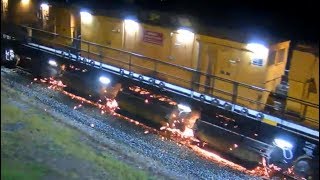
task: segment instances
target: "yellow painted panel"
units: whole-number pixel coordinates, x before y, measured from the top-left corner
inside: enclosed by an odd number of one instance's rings
[[[314,66],[316,66],[315,62],[315,57],[313,54],[305,52],[294,50],[292,56],[289,74],[289,79],[301,82],[303,82],[307,81],[308,78],[311,78],[313,72]],[[318,65],[319,67],[319,63],[318,61]]]
[[[277,126],[277,122],[271,121],[273,120],[265,119],[265,118],[261,121],[263,122],[273,126]]]

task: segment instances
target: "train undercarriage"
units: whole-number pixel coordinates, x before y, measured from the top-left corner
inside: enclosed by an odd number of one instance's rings
[[[96,102],[109,103],[116,101],[117,105],[115,112],[139,121],[147,125],[161,130],[165,129],[174,132],[178,132],[186,137],[190,136],[198,141],[191,142],[211,151],[219,152],[222,156],[248,169],[253,169],[258,166],[263,166],[274,169],[278,172],[285,172],[293,176],[316,179],[319,177],[318,171],[319,153],[319,141],[318,137],[280,125],[273,125],[262,122],[263,116],[252,116],[247,109],[234,110],[231,104],[213,101],[209,104],[201,97],[197,99],[188,97],[182,93],[177,93],[169,89],[164,82],[157,82],[158,80],[150,78],[122,69],[116,73],[109,68],[109,71],[91,61],[81,60],[70,60],[76,55],[49,51],[29,44],[29,42],[13,40],[2,35],[1,46],[1,64],[10,67],[20,66],[32,72],[36,78],[51,78],[62,81],[66,90]]]

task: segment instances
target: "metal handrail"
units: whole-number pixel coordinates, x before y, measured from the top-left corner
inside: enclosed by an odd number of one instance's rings
[[[219,77],[196,70],[191,68],[178,65],[167,62],[164,62],[158,59],[147,57],[143,55],[131,52],[124,50],[102,45],[79,39],[66,36],[51,32],[22,25],[19,27],[27,28],[44,33],[47,35],[54,35],[54,38],[59,37],[70,40],[76,40],[80,43],[88,44],[88,48],[91,44],[96,47],[100,47],[115,51],[121,53],[126,54],[131,62],[131,56],[141,58],[154,63],[154,65],[159,64],[167,65],[171,67],[177,68],[191,73],[198,73],[198,75],[203,75],[210,78],[210,82],[214,79],[220,80],[234,85],[237,89],[238,86],[243,87],[254,90],[260,92],[265,92],[270,93],[271,91],[258,87],[250,85]],[[184,81],[191,84],[191,89],[195,85],[201,86],[206,88],[206,89],[225,94],[231,97],[235,97],[235,99],[241,99],[253,103],[263,105],[270,107],[274,107],[274,106],[258,101],[252,100],[245,97],[242,97],[232,92],[228,92],[218,89],[214,88],[213,86],[209,86],[196,82],[185,80]],[[82,49],[77,49],[83,52],[87,52],[85,53],[92,54],[104,58],[112,59],[117,62],[120,62],[126,65],[133,67],[144,68],[142,69],[152,70],[152,69],[147,68],[137,65],[122,61],[118,59],[110,57],[107,57],[101,54],[94,53],[89,51],[91,50],[87,51]],[[319,108],[319,105],[288,96],[284,97],[292,101],[297,102],[305,106],[311,106],[309,107]],[[153,68],[154,73],[162,74],[166,76],[169,76],[178,80],[181,81],[181,78],[167,74],[167,73],[160,72]],[[67,48],[76,49],[76,48],[67,45],[54,42],[49,43],[63,46]],[[34,37],[30,38],[37,39],[43,41],[49,41],[42,38]],[[302,117],[306,119],[311,119],[308,117]],[[206,93],[200,93],[206,95]],[[317,121],[319,120],[314,120]]]
[[[83,40],[69,37],[46,31],[33,28],[30,29],[32,29],[51,34],[65,38],[71,39],[74,40],[78,40],[79,42],[83,42],[88,44],[113,50],[130,55],[141,58],[147,59],[152,61],[158,63],[171,66],[176,67],[183,70],[190,71],[195,73],[199,73],[200,75],[204,75],[204,76],[220,80],[227,82],[231,84],[237,84],[240,86],[250,89],[262,92],[274,93],[273,92],[266,89],[255,86],[250,85],[245,83],[239,82],[232,80],[219,77],[215,75],[210,74],[200,71],[187,67],[167,62],[162,61],[158,59],[152,58],[139,54],[124,50],[107,46],[102,45],[88,41]],[[297,101],[301,103],[306,103],[311,106],[318,107],[319,109],[319,105],[292,97],[288,96],[286,96],[286,98],[290,98],[290,100]],[[28,28],[30,27],[24,26],[22,26]]]
[[[152,58],[139,54],[128,51],[99,44],[88,41],[83,40],[66,36],[51,32],[26,26],[22,25],[20,25],[21,27],[28,28],[38,31],[53,35],[58,36],[72,40],[77,40],[82,43],[83,42],[92,45],[100,47],[109,49],[123,53],[137,57],[150,60],[154,62],[171,66],[176,67],[183,70],[190,71],[194,73],[198,73],[200,75],[204,75],[204,76],[220,80],[227,82],[231,84],[237,84],[240,86],[250,89],[262,92],[274,93],[273,92],[266,89],[255,86],[250,85],[245,83],[239,82],[232,80],[219,77],[215,75],[210,74],[200,71],[187,67],[167,62],[162,61],[158,59]],[[290,98],[290,100],[297,101],[301,103],[306,103],[311,106],[318,107],[319,109],[319,105],[289,96],[286,96],[286,98]]]
[[[99,44],[88,41],[83,40],[62,35],[55,33],[43,30],[30,27],[24,25],[20,25],[21,27],[28,28],[38,31],[53,35],[58,36],[72,40],[76,40],[82,43],[86,43],[92,45],[109,49],[117,51],[123,53],[141,58],[146,59],[162,64],[168,65],[179,68],[180,69],[190,71],[195,73],[199,73],[200,75],[204,75],[204,76],[216,78],[216,79],[231,83],[239,83],[239,85],[241,85],[250,89],[261,91],[272,92],[267,90],[266,89],[239,82],[236,81],[223,78],[210,74],[187,67],[171,63],[162,61],[158,59],[154,58],[152,58],[136,53],[135,53],[121,49],[115,48],[112,47]]]

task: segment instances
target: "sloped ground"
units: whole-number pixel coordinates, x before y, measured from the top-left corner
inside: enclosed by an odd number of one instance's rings
[[[95,142],[84,134],[77,130],[63,123],[48,113],[28,102],[30,100],[17,92],[1,83],[1,175],[1,179],[147,179],[154,178],[147,172],[131,165],[125,161],[120,161],[115,153]]]

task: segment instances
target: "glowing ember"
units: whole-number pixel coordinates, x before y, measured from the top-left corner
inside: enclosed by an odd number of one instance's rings
[[[142,95],[148,95],[148,97],[156,99],[162,102],[165,102],[171,105],[177,105],[177,103],[171,99],[163,95],[152,94],[151,92],[146,89],[144,89],[138,86],[133,86],[129,87],[129,90],[134,91],[132,92],[138,93]]]
[[[182,136],[186,138],[189,137],[194,137],[194,134],[192,129],[186,128],[184,132],[182,132]]]
[[[112,99],[107,99],[107,101],[106,105],[111,111],[115,111],[118,107],[118,104],[116,100]]]
[[[279,171],[282,169],[273,164],[270,165],[268,167],[270,170]]]
[[[148,99],[145,99],[144,103],[145,101],[145,103],[149,103]]]
[[[240,171],[245,171],[246,169],[232,162],[222,158],[218,155],[212,152],[210,152],[200,148],[200,147],[193,145],[188,146],[191,147],[194,151],[203,156],[207,158],[216,162],[223,163],[221,164],[227,165],[236,169]]]

